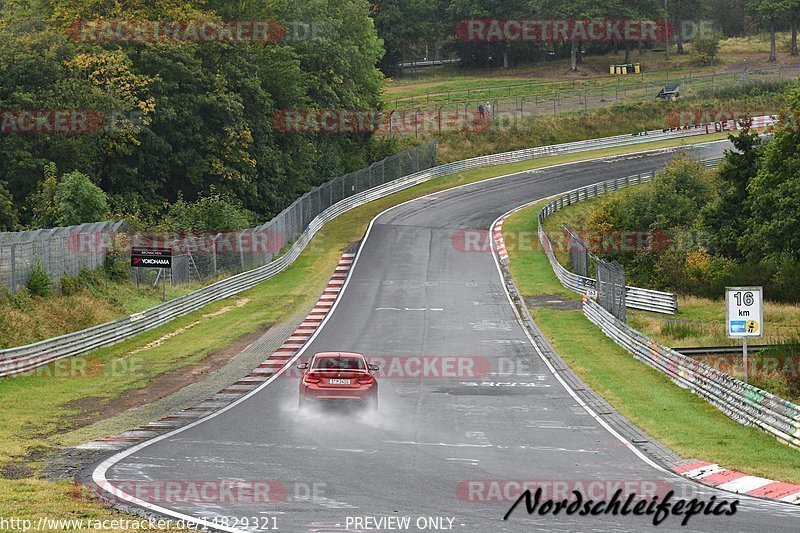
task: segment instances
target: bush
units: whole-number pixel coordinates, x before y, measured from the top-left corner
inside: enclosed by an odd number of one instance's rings
[[[76,276],[63,276],[60,280],[61,294],[65,296],[75,294],[83,290],[94,290],[105,284],[105,280],[103,276],[103,271],[83,268]]]
[[[124,256],[116,254],[109,253],[104,257],[103,271],[108,279],[115,282],[122,282],[130,280],[130,259]]]
[[[75,294],[79,292],[83,289],[83,285],[80,281],[77,276],[61,276],[59,283],[62,295],[67,296]]]
[[[694,42],[694,49],[701,64],[705,66],[710,65],[715,60],[719,50],[719,43],[722,35],[715,29],[706,27],[702,27],[697,36]]]
[[[188,202],[181,198],[170,207],[166,217],[165,223],[168,229],[172,231],[205,232],[213,233],[235,231],[252,227],[255,221],[252,213],[238,205],[232,200],[212,191],[211,194],[200,198],[193,202]]]
[[[51,295],[52,291],[52,281],[48,273],[44,268],[41,261],[37,261],[29,276],[27,283],[27,288],[30,293],[36,296],[43,297],[47,297]]]

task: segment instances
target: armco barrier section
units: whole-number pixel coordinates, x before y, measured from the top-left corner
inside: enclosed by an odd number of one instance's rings
[[[474,158],[446,164],[412,174],[348,197],[327,208],[312,220],[285,254],[268,264],[225,279],[183,296],[141,312],[83,330],[19,347],[0,350],[0,377],[12,375],[30,370],[56,360],[87,353],[98,348],[114,344],[162,325],[178,317],[183,316],[213,302],[238,294],[276,275],[291,265],[322,226],[339,215],[358,206],[438,177],[478,168],[528,160],[539,157],[638,144],[652,141],[705,135],[705,128],[699,128],[667,132],[655,131],[636,136],[624,135],[528,149]]]
[[[543,220],[557,211],[572,204],[590,199],[631,186],[650,182],[656,174],[652,172],[609,180],[580,188],[562,195],[548,203],[540,212],[538,216],[538,231],[540,242],[557,277],[563,286],[568,289],[580,294],[585,294],[589,288],[596,288],[597,284],[595,279],[579,275],[571,272],[561,265],[554,252],[549,238],[543,229]],[[626,307],[666,314],[674,314],[677,310],[677,296],[671,293],[629,286],[626,292]],[[711,159],[701,162],[708,168],[716,167],[720,159]]]
[[[605,334],[640,360],[670,377],[676,384],[689,389],[701,396],[731,418],[744,425],[754,425],[768,432],[789,445],[800,448],[800,406],[730,376],[662,345],[617,319],[594,301],[584,297],[583,312],[588,319],[599,327]]]

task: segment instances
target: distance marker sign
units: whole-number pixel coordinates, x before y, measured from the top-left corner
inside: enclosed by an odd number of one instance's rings
[[[734,338],[763,337],[763,329],[762,287],[727,287],[726,292],[726,336]]]
[[[141,248],[131,247],[131,267],[160,268],[169,269],[172,265],[172,248]]]

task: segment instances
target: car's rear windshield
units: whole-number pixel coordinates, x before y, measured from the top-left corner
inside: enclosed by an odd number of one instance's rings
[[[316,357],[311,368],[316,369],[324,370],[328,369],[333,370],[364,370],[365,366],[363,358],[357,357]]]

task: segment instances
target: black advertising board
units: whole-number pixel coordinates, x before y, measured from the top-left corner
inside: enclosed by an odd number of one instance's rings
[[[170,269],[172,265],[172,248],[139,248],[133,247],[131,250],[131,267],[158,268]]]

